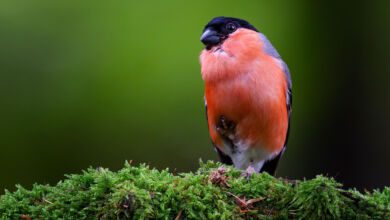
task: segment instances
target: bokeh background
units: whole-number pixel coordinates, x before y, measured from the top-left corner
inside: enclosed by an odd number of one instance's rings
[[[217,159],[208,136],[203,103],[203,89],[198,58],[202,46],[199,40],[204,25],[213,17],[222,15],[244,18],[266,34],[290,67],[293,79],[293,116],[289,146],[279,166],[278,176],[293,178],[310,178],[320,173],[334,177],[346,185],[366,189],[380,188],[390,184],[390,14],[388,1],[246,1],[113,1],[109,2],[91,1],[1,1],[0,6],[0,191],[6,188],[12,190],[17,183],[30,187],[34,182],[54,184],[66,173],[79,173],[83,168],[102,166],[116,171],[128,160],[138,163],[145,162],[158,169],[167,167],[181,171],[195,171],[199,160]]]

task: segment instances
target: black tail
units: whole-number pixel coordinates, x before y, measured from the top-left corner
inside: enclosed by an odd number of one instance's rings
[[[260,172],[264,172],[264,171],[274,176],[279,160],[281,157],[285,149],[285,147],[277,156],[270,160],[266,161],[260,171]]]

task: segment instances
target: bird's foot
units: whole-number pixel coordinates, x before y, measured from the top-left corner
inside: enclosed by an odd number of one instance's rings
[[[255,168],[251,165],[249,165],[247,169],[244,171],[243,170],[242,176],[247,178],[248,180],[255,172],[256,174],[256,172]]]

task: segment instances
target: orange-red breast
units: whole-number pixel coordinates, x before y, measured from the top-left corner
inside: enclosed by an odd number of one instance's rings
[[[286,147],[291,112],[292,94],[291,78],[287,66],[278,53],[265,36],[245,20],[227,17],[218,17],[211,20],[204,28],[201,40],[205,45],[205,49],[201,52],[200,59],[202,77],[205,83],[205,100],[209,131],[213,143],[223,163],[231,164],[240,169],[252,168],[259,172],[266,171],[270,174],[274,174],[278,161]]]

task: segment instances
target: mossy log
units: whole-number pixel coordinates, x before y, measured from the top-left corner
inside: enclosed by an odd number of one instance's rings
[[[96,169],[90,168],[80,174],[66,175],[66,179],[53,186],[35,184],[30,191],[19,185],[14,193],[7,191],[0,198],[0,219],[390,219],[390,188],[386,187],[381,191],[377,190],[362,193],[354,189],[341,189],[342,185],[331,178],[325,177],[320,175],[311,180],[293,181],[280,178],[274,178],[266,173],[258,174],[249,174],[228,166],[213,162],[201,163],[200,167],[196,173],[187,173],[173,174],[168,169],[160,171],[149,167],[145,165],[133,166],[128,163],[120,170],[116,172],[101,168]]]

